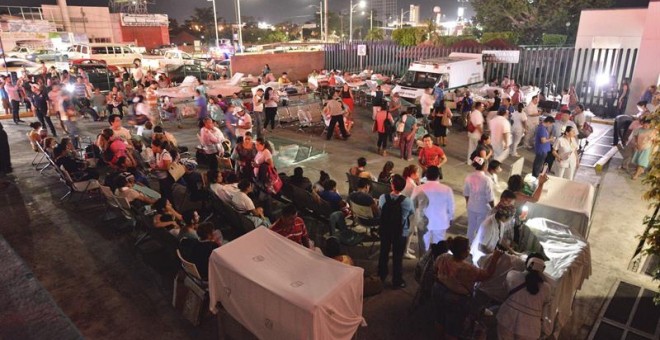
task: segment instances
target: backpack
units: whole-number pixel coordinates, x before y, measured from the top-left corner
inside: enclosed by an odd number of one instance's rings
[[[579,132],[578,138],[580,139],[587,138],[593,133],[593,127],[587,122],[586,121],[583,125],[582,129]]]
[[[388,236],[393,237],[397,235],[402,235],[403,228],[402,211],[402,203],[405,198],[405,195],[399,195],[396,200],[392,199],[390,194],[385,194],[385,203],[381,209],[380,226],[380,231],[381,237],[385,234]]]

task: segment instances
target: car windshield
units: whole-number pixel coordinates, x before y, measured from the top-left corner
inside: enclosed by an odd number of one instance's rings
[[[434,87],[438,80],[441,75],[436,73],[413,71],[408,70],[404,75],[401,81],[401,85],[413,87],[418,88],[423,88]]]

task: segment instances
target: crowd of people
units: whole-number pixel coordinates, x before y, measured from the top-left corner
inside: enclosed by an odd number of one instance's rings
[[[174,196],[175,184],[185,185],[192,201],[208,201],[207,191],[259,227],[267,227],[301,246],[317,249],[295,204],[287,204],[276,214],[273,199],[285,184],[297,187],[330,206],[328,235],[323,253],[334,259],[352,265],[350,257],[340,254],[338,243],[350,220],[353,206],[369,207],[373,220],[360,222],[379,227],[380,248],[377,274],[384,284],[390,276],[389,261],[392,252],[391,284],[394,289],[405,288],[402,260],[434,255],[431,298],[436,305],[438,331],[448,338],[459,338],[473,326],[465,321],[484,311],[475,301],[477,283],[489,281],[502,258],[522,260],[523,266],[506,274],[506,296],[497,317],[500,339],[540,338],[543,326],[543,308],[550,298],[549,286],[543,275],[544,259],[536,254],[522,254],[518,246],[520,230],[527,216],[523,204],[538,201],[549,173],[572,180],[578,168],[580,143],[590,132],[582,104],[569,98],[557,117],[542,116],[537,95],[526,104],[517,85],[500,84],[507,92],[489,103],[475,102],[467,91],[458,111],[465,113],[468,140],[466,162],[474,168],[464,179],[463,192],[467,208],[468,225],[465,236],[447,237],[457,213],[452,188],[442,182],[447,156],[443,148],[451,141],[447,133],[456,119],[443,99],[443,87],[428,89],[421,101],[421,118],[404,109],[395,93],[390,102],[374,100],[373,132],[377,134],[377,153],[385,157],[388,143],[398,145],[400,158],[410,163],[398,174],[392,161],[386,162],[380,172],[370,170],[363,156],[347,172],[360,178],[354,192],[339,194],[336,182],[323,170],[314,184],[298,166],[289,177],[276,171],[272,144],[264,137],[273,130],[279,97],[271,88],[257,90],[251,101],[245,102],[236,94],[231,98],[207,97],[203,83],[196,88],[195,101],[199,142],[194,157],[160,121],[160,108],[177,116],[177,107],[167,98],[157,98],[156,89],[169,85],[166,79],[144,71],[138,66],[105,96],[89,84],[83,72],[75,76],[50,72],[34,79],[2,79],[12,113],[20,102],[27,102],[39,120],[31,123],[28,137],[36,152],[41,148],[76,180],[98,180],[137,208],[150,207],[153,228],[166,230],[178,239],[182,256],[196,265],[203,279],[207,276],[209,254],[225,241],[217,226],[202,221],[202,209],[184,210]],[[638,178],[648,166],[655,135],[650,125],[648,101],[638,102],[639,114],[617,118],[615,132],[627,152],[624,168],[631,162],[637,166],[632,178]],[[345,86],[330,93],[323,109],[328,118],[327,140],[337,133],[348,140],[354,106],[351,89]],[[500,165],[509,157],[519,157],[520,146],[534,150],[533,175],[539,183],[530,190],[519,175],[510,176],[504,189],[499,184]],[[108,124],[82,152],[78,121],[87,114],[94,120],[107,120]],[[390,192],[374,198],[369,194],[373,181],[389,186]],[[67,136],[58,140],[53,118],[59,121]],[[417,250],[410,246],[416,236]],[[441,245],[445,252],[432,252]],[[14,123],[22,123],[16,112]],[[135,126],[134,132],[124,126]],[[200,163],[208,170],[201,172]]]

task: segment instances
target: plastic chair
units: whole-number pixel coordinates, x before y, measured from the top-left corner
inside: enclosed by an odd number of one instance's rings
[[[62,201],[66,199],[71,197],[75,193],[79,193],[81,194],[78,202],[81,202],[84,194],[100,188],[100,184],[98,180],[94,179],[79,181],[74,181],[66,169],[63,166],[59,167],[54,167],[60,176],[61,181],[65,183],[69,191],[60,199]]]
[[[371,256],[374,254],[373,249],[377,240],[379,239],[377,236],[377,231],[380,226],[380,221],[376,219],[370,206],[365,206],[357,204],[351,201],[350,206],[352,212],[354,223],[354,227],[358,225],[364,226],[368,230],[370,235],[372,238],[372,243],[370,247],[369,256]]]

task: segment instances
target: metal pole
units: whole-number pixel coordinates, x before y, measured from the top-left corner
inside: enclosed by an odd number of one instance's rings
[[[352,42],[353,40],[353,19],[352,21],[353,15],[353,0],[350,0],[349,15],[349,42]]]
[[[3,45],[1,33],[0,36],[0,50],[2,50],[2,54],[3,62],[5,67],[5,71],[10,78],[11,81],[11,76],[8,70],[6,59],[6,52]]]
[[[320,35],[321,41],[325,41],[324,36],[324,18],[323,1],[320,1],[319,11],[320,21]]]
[[[216,2],[215,0],[211,0],[213,4],[214,23],[215,25],[215,38],[216,48],[219,48],[219,43],[218,28],[218,24],[216,6]]]
[[[238,28],[239,44],[239,49],[242,53],[243,49],[242,28],[241,14],[240,11],[240,0],[236,0],[237,2],[237,11],[239,30]]]
[[[401,9],[400,27],[401,28],[403,27],[403,23],[404,11],[405,10]]]
[[[324,35],[325,41],[327,44],[329,36],[328,33],[328,26],[329,28],[328,21],[328,7],[327,0],[323,0],[323,7],[324,25],[325,23],[324,30]]]
[[[370,13],[370,31],[373,30],[373,10],[371,10]]]

